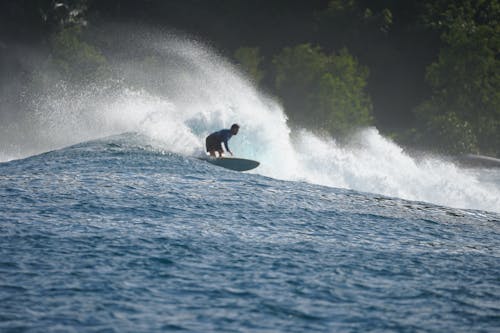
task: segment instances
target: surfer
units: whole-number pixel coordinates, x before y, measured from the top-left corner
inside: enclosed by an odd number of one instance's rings
[[[212,156],[216,156],[215,152],[219,152],[219,157],[222,157],[223,150],[222,145],[224,142],[225,150],[232,155],[233,155],[228,146],[228,141],[233,135],[237,135],[240,126],[237,124],[233,124],[230,129],[223,129],[219,131],[213,133],[209,135],[206,139],[206,151]]]

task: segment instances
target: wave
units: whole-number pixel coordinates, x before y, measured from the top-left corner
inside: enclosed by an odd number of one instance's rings
[[[157,149],[189,156],[199,154],[203,149],[204,138],[211,132],[226,127],[235,122],[241,125],[240,133],[230,141],[231,148],[239,156],[259,160],[262,164],[255,172],[269,177],[365,191],[406,199],[431,202],[452,207],[499,211],[500,197],[498,179],[484,179],[479,170],[462,169],[450,162],[434,157],[417,159],[405,153],[401,147],[383,136],[374,128],[359,130],[347,144],[340,144],[333,139],[319,136],[304,130],[291,131],[281,105],[274,99],[261,92],[232,64],[209,48],[195,41],[170,35],[150,34],[148,38],[141,38],[135,47],[142,53],[118,57],[111,65],[116,73],[121,73],[120,80],[95,82],[85,85],[58,81],[34,93],[26,92],[30,109],[21,116],[3,115],[0,136],[0,161],[6,161],[102,137],[128,132],[136,132],[148,137]],[[144,55],[149,53],[157,55],[161,62],[144,68]]]

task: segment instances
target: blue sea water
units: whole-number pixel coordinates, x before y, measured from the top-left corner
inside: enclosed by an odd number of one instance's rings
[[[174,33],[145,31],[119,26],[117,30],[107,26],[96,38],[103,47],[113,77],[82,82],[54,73],[38,50],[26,49],[24,63],[42,77],[26,86],[12,77],[0,92],[0,332],[366,332],[500,332],[500,170],[466,169],[441,156],[426,155],[413,156],[373,128],[360,129],[341,141],[300,128],[290,128],[283,108],[276,99],[261,92],[235,65],[201,43]],[[229,144],[237,156],[261,161],[258,169],[245,173],[229,171],[197,159],[207,134],[236,122],[242,127]]]
[[[255,173],[233,172],[183,154],[163,152],[140,143],[134,133],[87,142],[23,159],[0,163],[0,332],[156,332],[175,331],[200,332],[499,332],[500,325],[500,214],[492,212],[461,209],[297,181],[278,180]]]

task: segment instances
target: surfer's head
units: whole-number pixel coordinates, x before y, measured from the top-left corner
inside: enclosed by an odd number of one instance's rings
[[[240,127],[239,125],[235,123],[235,124],[232,125],[230,129],[232,134],[235,135],[238,133]]]

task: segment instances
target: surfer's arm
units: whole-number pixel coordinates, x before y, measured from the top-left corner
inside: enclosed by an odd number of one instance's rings
[[[223,142],[225,147],[225,150],[232,155],[233,155],[233,154],[229,148],[228,145],[228,140],[224,140]]]

